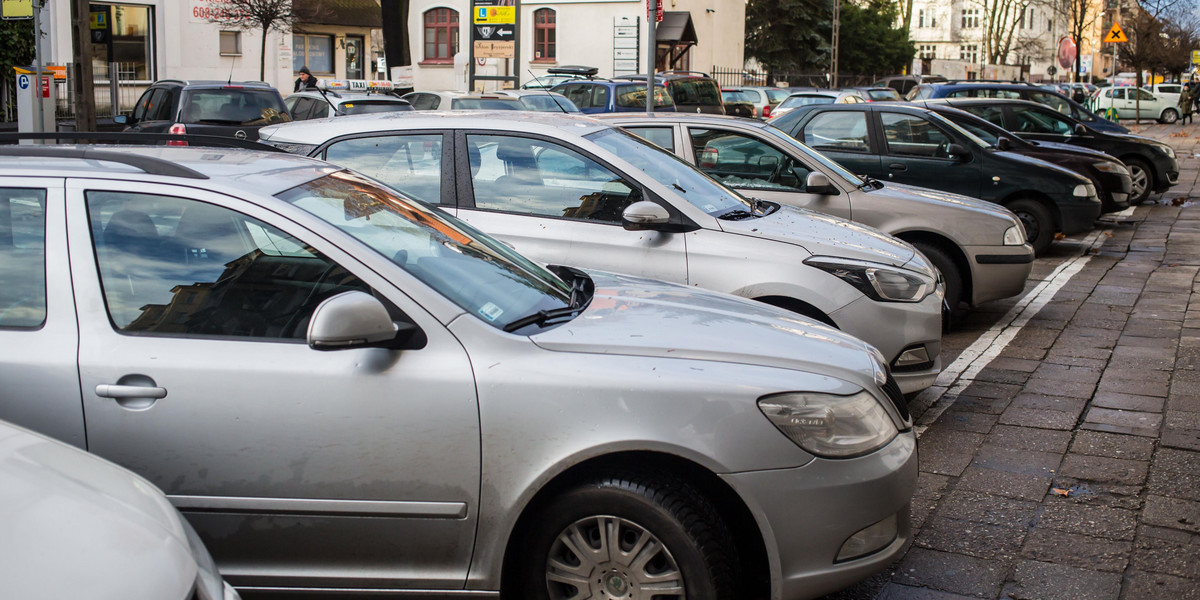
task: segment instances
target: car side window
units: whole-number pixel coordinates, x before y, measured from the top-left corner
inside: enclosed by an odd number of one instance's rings
[[[146,115],[149,110],[151,100],[158,89],[147,89],[142,95],[135,106],[131,116],[134,121],[141,121],[146,119]]]
[[[1070,114],[1072,110],[1070,103],[1065,99],[1057,95],[1042,92],[1032,91],[1030,94],[1032,100],[1039,103],[1054,109],[1064,114]]]
[[[796,165],[792,158],[773,146],[753,137],[729,131],[695,128],[689,128],[694,153],[697,158],[697,166],[708,175],[731,187],[789,191],[802,191],[804,179],[809,171],[801,165]]]
[[[1139,89],[1131,91],[1136,94],[1136,99],[1144,102],[1147,101],[1155,101],[1157,98],[1152,94],[1144,90]]]
[[[0,188],[0,328],[38,328],[45,322],[47,312],[45,262],[45,227],[46,191],[42,189]]]
[[[363,282],[301,241],[261,221],[226,208],[184,198],[146,194],[93,190],[85,193],[91,231],[106,307],[113,325],[122,333],[170,336],[304,340],[310,315],[325,298],[352,290],[371,292]]]
[[[325,160],[352,169],[381,181],[417,199],[433,204],[441,202],[442,134],[419,134],[415,135],[389,135],[348,139],[331,144],[325,152]]]
[[[675,150],[673,132],[672,128],[667,127],[663,127],[643,126],[645,127],[626,127],[622,128],[630,133],[638,136],[664,149],[673,153]]]
[[[578,107],[581,109],[592,108],[589,85],[585,84],[581,85],[568,85],[557,90],[564,95]]]
[[[156,95],[151,99],[151,104],[148,110],[146,120],[174,120],[172,108],[173,107],[171,90],[165,88],[156,89]]]
[[[1021,132],[1063,135],[1070,135],[1073,129],[1072,123],[1048,110],[1037,110],[1026,107],[1014,107],[1014,114],[1016,121],[1016,131]]]
[[[482,209],[619,224],[626,207],[641,199],[640,191],[603,165],[567,147],[541,140],[510,136],[468,135],[467,140],[471,165],[475,207]]]
[[[940,158],[948,157],[948,148],[951,142],[949,137],[929,121],[919,116],[906,114],[887,112],[880,112],[888,154]]]
[[[289,111],[294,121],[295,120],[305,120],[310,118],[310,113],[313,105],[313,101],[311,98],[301,97],[295,98],[294,107]]]
[[[998,107],[983,105],[973,105],[975,106],[956,107],[976,115],[1000,127],[1005,127],[1002,108]]]
[[[865,112],[851,111],[830,111],[816,115],[803,127],[803,142],[813,148],[838,151],[869,152],[869,136]]]

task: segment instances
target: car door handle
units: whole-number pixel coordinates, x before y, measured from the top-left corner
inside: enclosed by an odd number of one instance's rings
[[[907,166],[903,164],[897,163],[893,163],[889,165],[889,170],[902,171],[907,171]]]
[[[102,384],[96,385],[96,394],[101,397],[117,399],[140,398],[146,398],[159,399],[164,398],[167,394],[166,389],[161,387],[152,387],[132,385]]]

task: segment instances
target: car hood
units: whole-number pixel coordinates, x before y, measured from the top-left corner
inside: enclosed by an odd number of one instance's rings
[[[1109,138],[1118,141],[1130,143],[1143,144],[1161,146],[1169,146],[1169,145],[1147,137],[1130,133],[1116,133],[1107,131],[1103,134]]]
[[[948,205],[978,212],[1012,218],[1011,212],[994,203],[963,195],[905,184],[887,182],[883,189],[866,192],[872,194],[884,194],[908,202],[916,202],[933,205]]]
[[[1017,163],[1016,168],[1022,167],[1056,172],[1058,176],[1068,179],[1073,179],[1079,184],[1090,182],[1087,178],[1072,170],[1038,158],[1022,155],[1012,151],[988,150],[993,158],[1010,162]],[[1046,175],[1042,174],[1043,180]]]
[[[859,385],[868,385],[873,376],[872,355],[878,352],[866,342],[802,316],[761,303],[730,295],[664,282],[589,270],[596,290],[585,311],[567,323],[534,335],[530,339],[540,347],[555,351],[686,359],[776,367],[825,375],[832,374]]]
[[[876,229],[840,218],[782,204],[777,211],[763,217],[741,220],[719,220],[720,229],[728,233],[757,237],[797,245],[814,255],[850,258],[901,267],[913,258],[915,251],[912,246]]]
[[[1113,157],[1101,151],[1076,145],[1038,140],[1025,140],[1041,149],[1052,150],[1056,152],[1073,154],[1078,155],[1085,155],[1099,160],[1116,161]]]
[[[11,425],[0,423],[0,508],[9,552],[0,547],[0,558],[18,581],[4,581],[5,589],[16,597],[29,597],[20,592],[26,584],[35,597],[89,597],[123,590],[128,598],[183,598],[193,585],[197,572],[179,515],[157,488],[129,471],[73,447]],[[68,578],[45,577],[48,573],[60,572],[65,564],[78,573]]]

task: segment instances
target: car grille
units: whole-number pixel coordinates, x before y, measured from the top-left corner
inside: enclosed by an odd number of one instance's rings
[[[906,423],[911,420],[911,415],[908,409],[906,400],[895,378],[889,373],[883,389],[896,408],[899,414]]]

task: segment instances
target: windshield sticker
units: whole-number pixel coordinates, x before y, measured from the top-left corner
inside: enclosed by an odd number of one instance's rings
[[[480,308],[478,312],[489,321],[494,321],[502,315],[504,310],[490,301]]]
[[[716,211],[718,207],[712,204],[706,204],[703,206],[703,210],[710,213]]]

